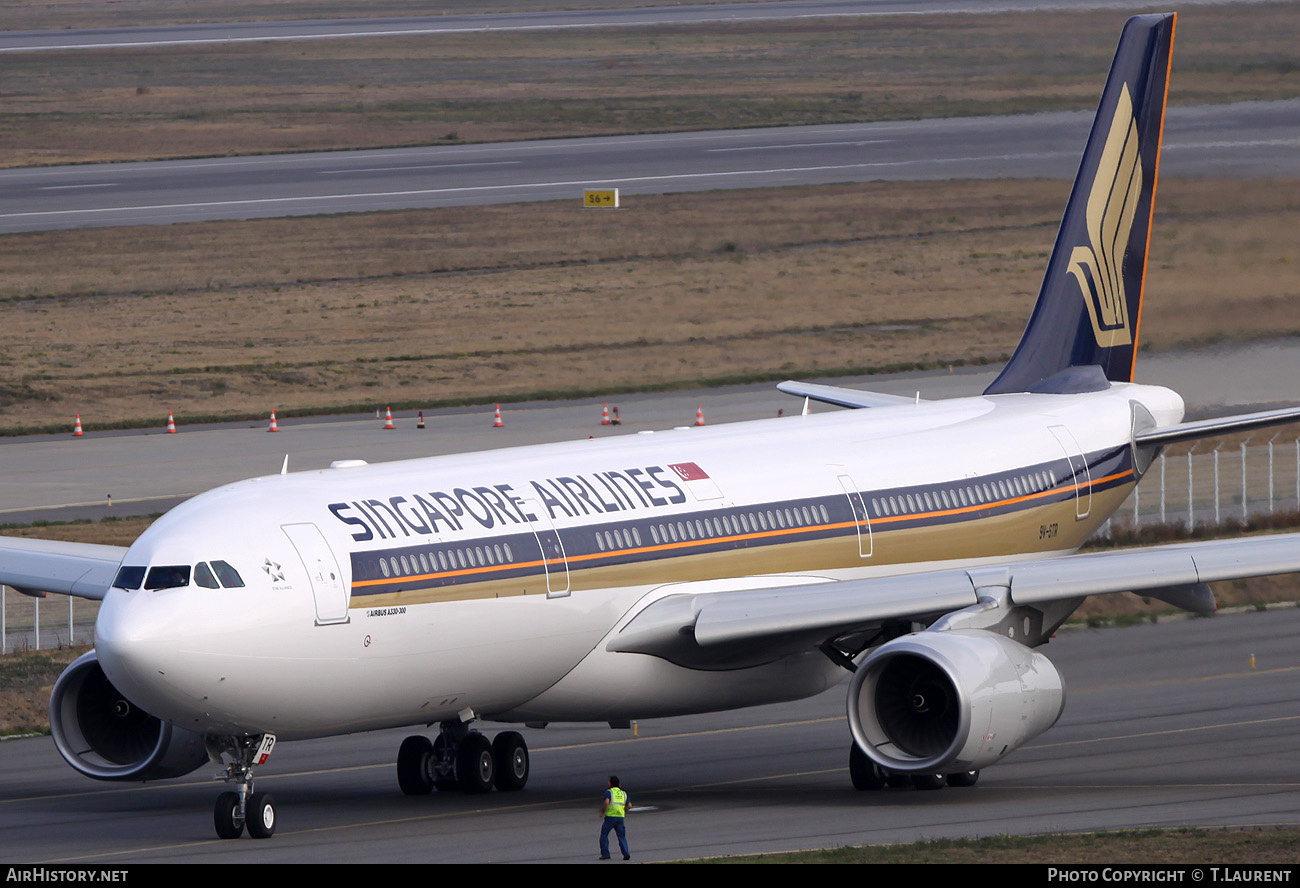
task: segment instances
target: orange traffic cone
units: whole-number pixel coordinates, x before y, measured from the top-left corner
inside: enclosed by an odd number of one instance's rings
[[[172,411],[169,412],[166,431],[169,434],[176,434],[176,427]]]
[[[608,403],[605,403],[602,412],[602,416],[601,425],[610,425],[611,421],[609,411],[609,407]]]
[[[269,432],[278,432],[278,427],[275,412],[273,409],[270,416],[270,423],[268,429]]]
[[[73,435],[78,437],[84,435],[79,413],[77,413],[75,418]]]
[[[696,419],[694,425],[697,426],[704,426],[705,424],[702,408],[702,405],[697,405]]]
[[[387,431],[395,428],[391,412],[391,408],[386,408],[384,425],[381,427]]]
[[[504,426],[502,418],[499,404],[495,404],[495,411],[493,427],[496,428],[500,428]]]

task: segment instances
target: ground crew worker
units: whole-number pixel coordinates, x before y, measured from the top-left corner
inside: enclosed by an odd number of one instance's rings
[[[627,793],[620,788],[619,777],[613,775],[609,776],[609,788],[604,795],[602,809],[603,822],[600,834],[600,860],[610,860],[608,835],[611,830],[615,831],[624,860],[630,860],[630,853],[626,837],[625,822],[630,806]]]

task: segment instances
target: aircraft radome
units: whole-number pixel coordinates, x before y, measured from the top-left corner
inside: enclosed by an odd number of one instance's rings
[[[904,781],[928,788],[971,785],[979,772],[1054,724],[1064,705],[1062,676],[1038,648],[1087,595],[1133,590],[1197,611],[1214,608],[1208,581],[1300,570],[1300,535],[1291,534],[1082,555],[1070,554],[1123,503],[1163,444],[1295,419],[1299,408],[1187,424],[1176,392],[1132,382],[1175,21],[1173,14],[1137,16],[1126,23],[1031,320],[1010,362],[982,396],[932,402],[789,381],[781,390],[858,410],[372,465],[343,462],[324,470],[255,478],[198,495],[160,518],[128,549],[15,539],[0,543],[0,583],[101,599],[96,648],[69,667],[52,691],[51,727],[59,752],[82,774],[107,781],[172,778],[213,762],[235,788],[216,799],[217,834],[270,837],[277,821],[273,798],[254,789],[254,772],[277,742],[406,725],[439,726],[435,738],[414,734],[398,750],[397,779],[402,792],[521,790],[529,778],[529,754],[521,734],[507,729],[490,740],[473,726],[488,722],[624,721],[749,706],[817,694],[848,673],[851,780],[862,790]]]

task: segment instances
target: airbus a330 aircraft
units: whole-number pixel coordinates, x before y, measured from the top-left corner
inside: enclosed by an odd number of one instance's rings
[[[1207,581],[1300,570],[1300,534],[1071,556],[1124,501],[1163,444],[1300,418],[1300,408],[1187,424],[1176,392],[1132,382],[1175,16],[1134,17],[1125,28],[1031,320],[1012,359],[982,397],[929,402],[824,386],[785,382],[781,390],[859,410],[374,465],[345,461],[325,470],[255,478],[199,495],[163,516],[128,549],[13,539],[0,544],[0,581],[24,589],[102,598],[95,649],[67,668],[51,695],[51,727],[59,750],[74,768],[98,780],[143,780],[180,776],[212,761],[236,787],[216,799],[215,830],[225,838],[274,833],[275,803],[252,780],[276,741],[408,725],[440,726],[435,739],[414,734],[398,750],[397,775],[402,792],[519,790],[529,778],[529,753],[520,733],[506,730],[491,741],[472,726],[480,722],[624,721],[749,706],[817,694],[848,673],[851,779],[860,790],[900,781],[927,787],[972,784],[980,771],[1054,724],[1065,703],[1061,676],[1038,648],[1087,595],[1132,590],[1195,610],[1214,608]]]

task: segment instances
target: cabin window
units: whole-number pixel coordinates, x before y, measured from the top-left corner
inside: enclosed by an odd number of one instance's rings
[[[510,545],[507,543],[503,544],[504,552],[507,562],[513,561],[513,556],[512,551]]]
[[[650,528],[651,536],[654,544],[658,545],[661,541],[658,531],[655,525],[651,525]]]
[[[635,545],[639,548],[642,544],[641,537],[637,528],[633,527],[631,531]]]

